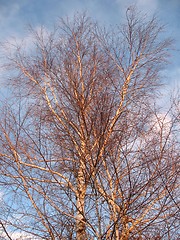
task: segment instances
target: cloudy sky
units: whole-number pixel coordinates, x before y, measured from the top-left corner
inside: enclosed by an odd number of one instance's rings
[[[166,27],[167,35],[175,39],[175,49],[172,53],[171,65],[167,69],[168,80],[170,85],[179,85],[180,80],[180,56],[179,58],[180,50],[180,0],[0,0],[0,43],[12,37],[23,38],[27,33],[27,25],[30,24],[35,27],[42,25],[49,29],[57,22],[59,17],[72,16],[75,12],[86,10],[90,16],[99,21],[106,24],[116,24],[121,22],[123,18],[125,10],[128,6],[135,3],[139,9],[150,14],[157,13],[162,23],[167,25]]]
[[[3,42],[12,38],[15,37],[22,40],[27,34],[27,25],[30,24],[34,27],[37,28],[42,25],[49,29],[57,22],[59,17],[72,16],[75,12],[86,10],[90,16],[99,21],[106,24],[117,24],[121,22],[124,16],[125,11],[128,6],[135,3],[139,9],[150,14],[157,13],[162,23],[166,25],[167,36],[171,36],[175,41],[175,49],[172,53],[171,65],[167,68],[166,73],[168,81],[168,85],[172,88],[180,85],[180,13],[180,0],[0,0],[0,42]],[[0,88],[0,94],[3,92]]]

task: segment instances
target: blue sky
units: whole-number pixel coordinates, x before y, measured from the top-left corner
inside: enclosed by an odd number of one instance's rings
[[[59,17],[72,16],[76,12],[85,10],[95,19],[106,24],[117,24],[121,22],[124,17],[124,14],[127,7],[135,3],[139,9],[150,14],[157,13],[162,23],[166,24],[167,35],[175,39],[175,49],[172,53],[171,63],[165,71],[167,77],[168,85],[171,89],[176,87],[177,85],[180,86],[180,0],[0,0],[0,42],[3,42],[12,38],[10,37],[15,37],[22,40],[27,34],[27,25],[30,24],[36,28],[42,25],[49,29],[57,22]],[[0,88],[1,94],[3,90]]]
[[[0,0],[0,42],[5,41],[12,37],[22,38],[26,36],[27,32],[27,25],[30,24],[35,27],[42,25],[49,29],[57,22],[59,17],[71,16],[76,12],[86,10],[90,16],[99,21],[106,24],[116,24],[121,22],[124,16],[125,9],[130,5],[135,3],[139,9],[150,14],[157,13],[162,23],[167,25],[166,27],[167,35],[175,39],[175,50],[172,54],[171,64],[167,69],[168,81],[171,86],[180,85],[180,35],[180,0]]]

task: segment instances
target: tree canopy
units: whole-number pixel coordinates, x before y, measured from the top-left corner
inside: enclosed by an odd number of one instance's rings
[[[12,233],[16,232],[29,235],[37,239],[75,239],[79,240],[92,239],[114,239],[118,240],[139,239],[177,239],[179,234],[178,211],[178,170],[180,146],[179,141],[179,119],[180,115],[178,98],[173,98],[169,108],[166,112],[157,106],[158,94],[162,87],[161,74],[169,59],[168,49],[171,43],[170,39],[162,39],[161,34],[164,30],[155,17],[149,18],[132,8],[128,8],[126,15],[126,22],[112,29],[101,27],[85,14],[77,14],[73,20],[62,19],[59,25],[51,33],[43,28],[37,31],[31,30],[32,41],[30,46],[17,45],[10,48],[10,53],[6,55],[6,67],[9,72],[8,86],[11,90],[11,97],[1,105],[0,136],[0,181],[2,193],[0,223],[3,239],[13,239]]]

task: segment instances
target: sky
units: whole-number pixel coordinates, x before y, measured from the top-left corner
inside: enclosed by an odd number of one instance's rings
[[[126,9],[132,4],[136,4],[137,8],[151,15],[156,13],[163,24],[166,24],[166,34],[175,40],[174,51],[172,51],[172,57],[170,60],[171,63],[165,71],[168,80],[168,86],[173,89],[177,86],[180,86],[180,17],[180,0],[0,0],[0,42],[4,42],[14,37],[20,39],[22,39],[27,36],[27,27],[30,23],[35,29],[42,25],[50,30],[54,24],[58,21],[59,17],[73,16],[78,11],[87,11],[90,16],[100,22],[107,25],[111,24],[112,25],[120,23],[123,20]]]
[[[111,25],[117,24],[121,22],[124,16],[126,10],[131,4],[136,4],[137,8],[149,14],[150,15],[156,13],[162,23],[166,25],[166,34],[175,40],[174,50],[172,53],[172,57],[170,60],[171,64],[167,67],[165,76],[168,76],[168,84],[173,87],[180,84],[180,56],[179,58],[180,50],[180,0],[0,0],[0,42],[3,42],[13,37],[23,39],[27,34],[27,27],[30,23],[35,29],[42,25],[50,30],[55,22],[56,24],[59,18],[68,16],[71,17],[78,11],[87,11],[89,15],[102,24]]]

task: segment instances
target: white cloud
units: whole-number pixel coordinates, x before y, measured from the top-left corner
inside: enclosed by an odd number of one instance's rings
[[[20,8],[20,6],[16,3],[14,2],[13,4],[11,1],[11,3],[7,1],[5,2],[4,0],[3,3],[0,3],[0,22],[4,20],[5,19],[6,21],[10,19],[15,15],[16,15]]]
[[[13,233],[9,233],[9,236],[14,240],[41,240],[43,239],[34,236],[30,234],[24,233],[26,232],[22,233],[24,232],[17,232],[19,231]],[[6,237],[8,236],[4,233],[1,233],[0,231],[1,237],[5,237],[3,238],[8,240],[9,238]]]
[[[154,118],[153,120],[152,118],[152,125],[154,125],[153,128],[154,132],[162,132],[163,136],[164,135],[168,134],[171,128],[172,122],[172,120],[170,116],[165,113],[158,113]]]

